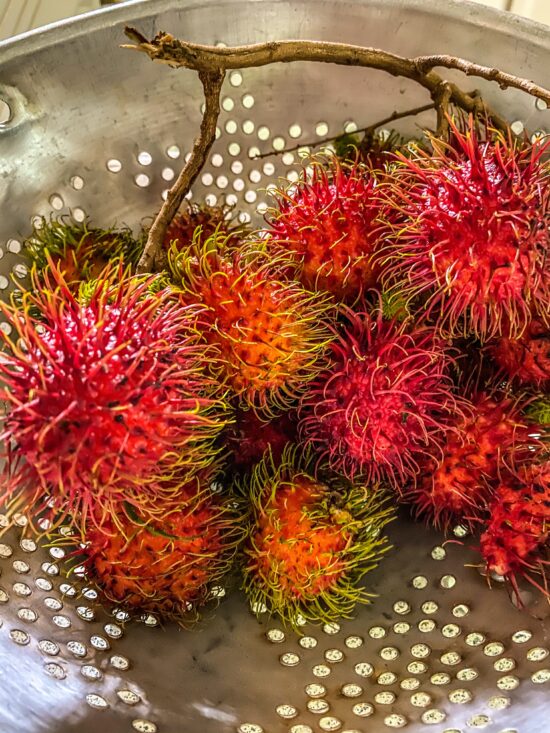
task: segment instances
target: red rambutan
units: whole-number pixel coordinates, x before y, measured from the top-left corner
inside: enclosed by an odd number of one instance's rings
[[[403,495],[405,501],[414,505],[417,515],[425,517],[436,526],[446,528],[451,521],[476,522],[485,515],[488,503],[503,473],[507,473],[511,467],[519,465],[530,456],[529,444],[536,441],[529,437],[533,429],[521,414],[517,400],[503,395],[480,393],[474,397],[468,409],[454,420],[445,431],[441,454],[425,459],[422,463],[421,475],[416,484],[407,488]]]
[[[281,458],[283,451],[287,444],[295,442],[297,429],[297,421],[291,412],[286,412],[268,421],[264,420],[252,410],[244,411],[238,410],[236,416],[235,423],[230,426],[225,433],[225,444],[230,452],[230,459],[232,466],[241,471],[251,469],[269,449],[276,464]]]
[[[222,367],[220,375],[239,399],[243,406],[261,410],[267,415],[274,408],[288,409],[323,365],[329,334],[325,321],[332,309],[329,296],[308,292],[298,283],[285,280],[281,273],[287,262],[262,251],[260,242],[234,247],[224,238],[215,236],[203,242],[196,238],[193,245],[184,251],[170,250],[170,264],[175,282],[181,284],[183,301],[190,304],[196,303],[205,306],[200,318],[205,325],[203,335],[205,341],[218,347]]]
[[[295,449],[286,448],[279,465],[274,463],[271,455],[267,455],[255,468],[247,492],[251,499],[251,527],[244,553],[244,588],[254,609],[276,615],[295,628],[300,618],[316,622],[333,620],[340,617],[349,617],[357,603],[368,603],[371,594],[358,585],[360,579],[376,565],[382,555],[389,547],[381,529],[393,518],[394,509],[386,505],[384,498],[364,486],[353,486],[342,480],[326,484],[313,477],[309,470],[310,458],[305,454],[298,460]]]
[[[413,325],[408,321],[384,320],[380,310],[373,315],[347,311],[348,324],[342,328],[332,346],[332,363],[314,381],[300,402],[300,434],[305,442],[319,452],[320,461],[327,460],[331,468],[349,477],[362,476],[369,482],[388,481],[397,488],[417,474],[422,455],[436,453],[444,429],[460,407],[460,399],[454,396],[449,370],[452,360],[452,352],[431,326]]]
[[[521,598],[518,586],[518,579],[525,579],[546,595],[550,595],[547,585],[547,574],[546,567],[548,563],[546,545],[550,536],[550,460],[525,466],[517,475],[509,475],[498,487],[491,505],[489,518],[480,540],[480,551],[486,563],[487,571],[504,577],[509,581],[518,600]]]
[[[268,218],[268,230],[273,246],[282,248],[298,264],[298,277],[307,289],[329,291],[339,300],[354,301],[363,293],[377,285],[379,270],[372,257],[383,239],[386,230],[379,220],[382,203],[375,171],[359,162],[343,163],[335,156],[323,161],[314,161],[311,174],[305,170],[301,178],[284,190],[278,190],[275,195],[276,203]]]
[[[540,389],[548,389],[550,385],[550,328],[537,319],[533,319],[519,338],[514,339],[502,337],[489,347],[490,353],[506,377],[520,384],[535,386]]]
[[[384,282],[413,297],[424,296],[421,308],[437,319],[440,328],[453,334],[474,335],[482,340],[498,336],[519,337],[535,313],[546,325],[550,320],[550,260],[548,256],[548,226],[550,222],[549,166],[543,159],[549,143],[519,141],[492,130],[480,133],[471,122],[464,132],[451,122],[451,140],[449,144],[431,137],[432,152],[413,146],[410,156],[400,155],[401,164],[392,168],[390,185],[385,187],[389,205],[396,213],[393,240],[384,250]]]
[[[9,350],[0,361],[1,397],[9,408],[2,434],[9,455],[3,479],[2,501],[17,496],[13,508],[37,514],[49,503],[52,515],[70,516],[73,522],[83,528],[89,515],[98,521],[104,513],[115,514],[121,500],[138,508],[146,499],[161,499],[161,480],[177,473],[190,473],[211,460],[214,454],[212,443],[224,424],[225,403],[217,396],[219,388],[203,373],[204,349],[195,328],[198,309],[182,307],[169,289],[153,294],[149,291],[152,278],[125,278],[121,267],[107,269],[96,282],[84,304],[74,295],[53,262],[43,282],[34,272],[31,290],[23,294],[23,310],[2,304],[2,311],[12,329],[11,338],[1,332]],[[28,314],[31,309],[40,315],[39,323]]]
[[[164,619],[176,620],[182,623],[193,620],[199,608],[222,595],[220,586],[231,567],[237,548],[244,537],[244,524],[239,514],[235,500],[213,493],[202,478],[196,477],[177,486],[178,504],[161,516],[152,518],[139,511],[119,512],[115,523],[109,515],[104,516],[99,526],[90,525],[85,537],[83,566],[86,570],[87,580],[94,582],[108,601],[135,611],[153,613]],[[80,551],[78,559],[83,560]]]

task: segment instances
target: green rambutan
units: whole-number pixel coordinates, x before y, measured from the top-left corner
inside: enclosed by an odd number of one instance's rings
[[[206,343],[215,345],[219,352],[221,366],[220,377],[230,387],[244,409],[252,408],[262,411],[265,417],[280,409],[288,409],[323,365],[330,336],[326,321],[333,309],[328,295],[306,291],[299,283],[287,280],[282,273],[288,264],[285,258],[266,253],[259,242],[251,242],[234,247],[226,238],[216,235],[202,243],[198,237],[185,251],[171,250],[169,259],[174,280],[182,287],[181,298],[184,303],[202,305],[201,320],[204,325],[203,336]]]
[[[537,396],[531,401],[526,410],[527,416],[536,424],[542,427],[546,432],[546,429],[550,429],[550,395],[546,394],[542,394]]]
[[[143,237],[134,237],[130,228],[121,228],[103,229],[91,226],[89,222],[75,223],[67,217],[45,219],[43,216],[38,224],[34,226],[32,234],[25,242],[25,251],[36,268],[42,279],[52,264],[56,266],[67,284],[73,286],[85,281],[98,277],[108,262],[121,260],[126,267],[135,267],[143,248]]]
[[[531,435],[536,429],[522,416],[519,401],[502,394],[479,393],[473,397],[468,409],[451,423],[445,431],[441,454],[427,457],[422,461],[419,481],[405,489],[403,497],[406,502],[412,504],[417,515],[425,517],[436,526],[445,528],[452,522],[472,522],[476,524],[483,518],[496,486],[501,479],[512,467],[520,465],[531,456],[530,445],[534,448],[538,441]]]
[[[534,315],[547,325],[550,321],[550,260],[548,256],[548,227],[550,220],[549,165],[544,159],[549,143],[520,141],[487,128],[482,132],[470,121],[463,132],[451,121],[450,143],[430,136],[431,152],[413,144],[407,156],[397,154],[401,164],[392,166],[384,191],[389,209],[395,216],[388,221],[394,232],[379,261],[383,263],[383,283],[420,300],[419,307],[438,323],[439,329],[454,335],[475,336],[482,340],[502,336],[518,339],[523,333]]]
[[[99,524],[104,515],[115,516],[121,501],[138,510],[146,500],[162,515],[169,500],[178,501],[172,489],[166,492],[162,482],[174,475],[190,474],[213,459],[213,441],[224,426],[226,405],[217,386],[203,371],[204,358],[215,358],[204,349],[197,332],[197,307],[182,307],[169,289],[152,294],[149,290],[153,277],[135,278],[125,275],[121,266],[104,270],[87,302],[80,302],[53,261],[43,276],[34,271],[31,290],[24,293],[22,310],[3,304],[1,310],[12,329],[11,337],[1,332],[8,349],[0,362],[1,396],[8,408],[1,436],[6,450],[1,501],[11,500],[12,510],[37,515],[47,507],[50,513],[83,529],[90,518]],[[31,310],[39,313],[39,321],[28,315]]]
[[[314,477],[311,471],[311,457],[304,454],[299,458],[296,449],[287,448],[278,465],[268,453],[254,470],[246,490],[251,502],[251,530],[244,550],[243,571],[243,586],[254,609],[267,609],[268,613],[280,617],[284,623],[296,628],[300,617],[313,622],[324,622],[350,616],[357,604],[368,603],[372,595],[359,582],[367,572],[374,568],[389,546],[382,530],[393,517],[394,511],[386,502],[380,491],[374,491],[363,485],[352,485],[341,479],[333,479],[326,483]]]
[[[319,453],[319,462],[327,461],[332,469],[351,478],[362,476],[370,483],[386,480],[399,490],[404,483],[414,479],[424,454],[437,455],[440,451],[439,445],[445,429],[461,409],[461,399],[456,396],[449,372],[453,359],[453,352],[432,327],[384,319],[382,307],[373,313],[345,311],[345,318],[331,347],[332,363],[314,380],[302,399],[300,407],[300,435],[304,442]]]
[[[384,206],[375,170],[359,162],[342,162],[335,156],[314,161],[310,169],[306,169],[298,181],[275,192],[275,205],[268,216],[267,223],[272,246],[282,248],[297,265],[297,276],[305,287],[312,290],[328,291],[338,299],[353,302],[361,295],[378,284],[379,269],[372,257],[384,241],[386,226],[381,223],[381,211]]]

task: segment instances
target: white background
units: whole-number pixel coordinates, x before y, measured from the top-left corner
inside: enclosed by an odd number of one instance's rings
[[[99,8],[102,0],[0,0],[0,38],[5,38],[48,23],[83,12]],[[494,7],[510,11],[550,24],[550,0],[474,0]],[[435,3],[444,3],[446,0],[431,0]]]

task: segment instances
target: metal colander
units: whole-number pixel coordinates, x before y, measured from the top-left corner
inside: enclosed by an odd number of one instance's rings
[[[82,593],[63,576],[62,549],[38,547],[20,525],[0,538],[0,733],[135,731],[147,733],[307,733],[322,731],[377,733],[395,728],[438,733],[542,733],[550,729],[550,655],[544,615],[549,607],[526,594],[527,611],[516,610],[498,579],[489,584],[476,568],[475,540],[454,529],[462,547],[403,519],[391,528],[396,549],[366,581],[379,597],[354,620],[320,627],[303,627],[303,637],[285,631],[270,619],[258,624],[239,592],[228,593],[217,611],[194,632],[160,626],[152,616],[127,625],[123,610],[107,615],[90,589]],[[13,280],[27,275],[21,243],[36,216],[67,213],[79,222],[89,215],[96,225],[125,223],[136,227],[155,211],[191,146],[200,121],[201,86],[193,73],[154,65],[144,56],[118,49],[126,22],[137,26],[147,37],[162,29],[195,42],[234,44],[295,37],[373,45],[405,55],[452,53],[541,81],[550,59],[548,28],[464,2],[417,0],[245,0],[149,0],[91,14],[0,45],[0,145],[1,149],[0,288],[6,296]],[[426,102],[423,91],[407,81],[369,70],[302,63],[231,72],[224,86],[218,138],[207,165],[192,191],[192,200],[229,201],[245,219],[258,217],[266,205],[266,188],[281,175],[293,177],[300,166],[299,151],[258,159],[257,154],[310,143]],[[529,96],[479,82],[487,101],[514,123],[514,130],[543,131],[549,114]],[[428,114],[400,125],[405,134],[432,120]]]

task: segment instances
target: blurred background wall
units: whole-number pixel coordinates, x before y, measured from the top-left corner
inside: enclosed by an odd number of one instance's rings
[[[118,0],[0,0],[0,39],[4,39],[42,25],[85,12],[116,2]],[[550,0],[474,0],[481,3],[529,17],[550,24]],[[443,3],[447,0],[430,0],[435,3]]]

